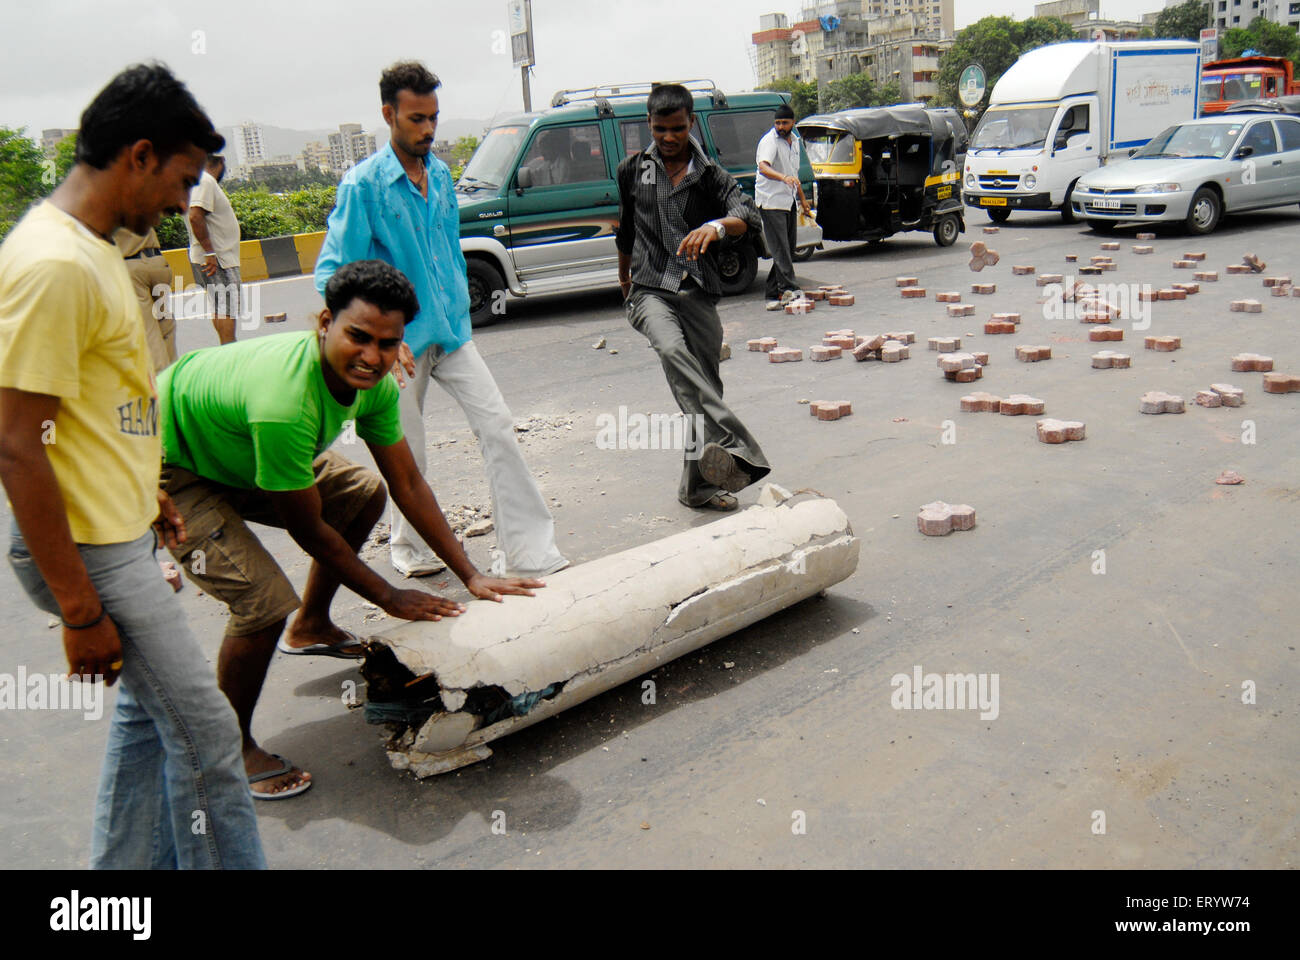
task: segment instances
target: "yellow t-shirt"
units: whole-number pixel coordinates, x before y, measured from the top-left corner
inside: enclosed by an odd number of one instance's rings
[[[142,536],[156,517],[161,452],[156,388],[138,305],[120,250],[50,203],[42,201],[17,224],[0,247],[0,386],[61,398],[53,429],[45,432],[46,449],[64,500],[74,542],[89,544],[129,542]]]

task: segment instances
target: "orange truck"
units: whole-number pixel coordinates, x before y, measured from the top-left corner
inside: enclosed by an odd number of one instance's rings
[[[1229,104],[1243,100],[1254,100],[1300,94],[1300,84],[1294,76],[1294,64],[1289,59],[1259,56],[1214,61],[1203,65],[1200,90],[1201,116],[1223,112]]]

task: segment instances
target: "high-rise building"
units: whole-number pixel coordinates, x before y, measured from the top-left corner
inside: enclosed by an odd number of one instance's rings
[[[298,167],[305,172],[308,168],[317,168],[323,172],[333,174],[334,172],[330,147],[319,141],[311,141],[306,144],[298,159]]]
[[[1295,0],[1209,0],[1213,20],[1209,25],[1218,27],[1221,32],[1227,29],[1246,28],[1257,17],[1261,17],[1300,33],[1300,3]]]
[[[1034,17],[1055,18],[1070,24],[1079,39],[1105,41],[1136,39],[1143,28],[1152,25],[1142,20],[1119,20],[1103,18],[1100,12],[1100,0],[1051,0],[1051,2],[1037,3],[1034,8]]]
[[[348,123],[339,125],[338,132],[329,134],[328,143],[332,172],[336,175],[340,176],[357,163],[376,152],[376,143],[374,135],[364,133],[360,124]]]
[[[868,0],[863,4],[869,17],[876,19],[910,15],[920,18],[926,31],[945,37],[951,36],[955,33],[954,20],[954,0]]]
[[[262,126],[250,121],[234,125],[232,140],[226,147],[227,165],[234,168],[231,172],[234,177],[241,178],[246,177],[253,164],[266,160]],[[233,163],[229,162],[233,152]]]

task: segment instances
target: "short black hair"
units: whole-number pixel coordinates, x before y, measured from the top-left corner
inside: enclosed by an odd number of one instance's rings
[[[398,95],[401,90],[408,90],[417,95],[430,94],[441,86],[441,81],[421,63],[416,61],[403,61],[391,65],[382,74],[380,80],[380,90],[381,104],[396,106]]]
[[[692,95],[687,88],[679,84],[658,84],[653,87],[647,103],[647,111],[650,116],[661,117],[669,116],[681,110],[685,110],[688,116],[694,115],[694,103]]]
[[[335,318],[355,300],[359,299],[384,311],[398,310],[403,313],[405,322],[409,323],[419,310],[418,299],[411,283],[403,273],[386,262],[372,259],[351,262],[339,268],[326,284],[325,295],[326,305]]]
[[[162,63],[130,65],[115,77],[96,96],[82,114],[76,144],[75,160],[98,169],[105,169],[124,149],[141,140],[150,141],[160,160],[165,160],[188,145],[194,145],[211,154],[221,150],[225,142],[187,88]]]
[[[776,108],[775,115],[775,120],[788,119],[794,120],[795,115],[793,109],[789,104],[784,103]]]

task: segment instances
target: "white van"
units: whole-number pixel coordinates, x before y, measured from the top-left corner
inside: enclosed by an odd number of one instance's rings
[[[1026,52],[1000,78],[990,95],[990,104],[971,139],[964,166],[963,195],[965,205],[984,209],[996,224],[1005,221],[1013,210],[1059,210],[1065,223],[1076,220],[1068,196],[1078,178],[1113,159],[1123,159],[1163,129],[1198,115],[1200,45],[1183,41],[1126,41],[1122,42],[1070,42],[1049,45]]]

